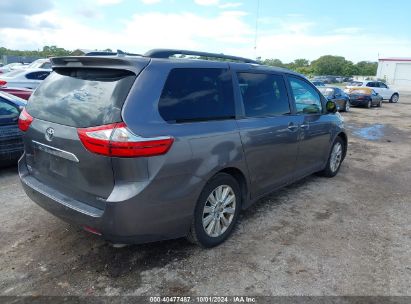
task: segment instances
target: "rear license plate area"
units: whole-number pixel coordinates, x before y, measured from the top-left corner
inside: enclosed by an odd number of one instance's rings
[[[49,153],[46,149],[42,149],[42,147],[34,144],[33,158],[35,165],[36,163],[36,168],[40,171],[46,170],[53,173],[63,177],[67,177],[68,168],[67,164],[67,160]]]

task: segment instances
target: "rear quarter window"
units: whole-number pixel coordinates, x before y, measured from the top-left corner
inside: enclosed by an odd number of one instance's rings
[[[163,119],[170,123],[178,123],[196,121],[202,121],[234,118],[235,114],[233,90],[231,73],[228,69],[210,68],[177,68],[171,70],[168,76],[159,101],[159,112]]]
[[[47,71],[42,71],[40,72],[34,72],[30,73],[25,76],[27,79],[34,80],[43,80],[51,73]]]
[[[26,109],[32,116],[40,119],[64,125],[76,127],[87,127],[103,125],[121,121],[121,109],[133,83],[136,78],[135,74],[126,70],[104,69],[64,68],[51,73],[42,83],[32,95]]]

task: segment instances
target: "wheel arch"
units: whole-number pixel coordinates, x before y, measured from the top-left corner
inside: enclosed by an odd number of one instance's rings
[[[392,100],[395,95],[398,97],[398,101],[400,96],[398,92],[394,92],[391,96],[389,100],[389,101],[393,101]]]
[[[242,199],[242,209],[243,209],[248,205],[249,197],[249,188],[247,180],[245,175],[239,168],[233,167],[226,167],[215,173],[210,179],[210,180],[215,176],[218,174],[223,173],[230,175],[237,181],[240,187]]]
[[[348,138],[346,133],[345,132],[341,132],[337,134],[336,138],[341,138],[344,144],[343,159],[345,158],[347,152],[348,144]]]

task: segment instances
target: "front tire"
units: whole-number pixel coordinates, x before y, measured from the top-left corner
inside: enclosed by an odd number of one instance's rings
[[[329,177],[334,177],[338,172],[341,166],[342,162],[344,158],[344,154],[345,144],[343,140],[339,137],[337,137],[334,142],[330,152],[328,160],[326,166],[324,170],[320,172],[322,176]]]
[[[382,107],[382,100],[380,101],[379,102],[377,106],[378,107]]]
[[[399,99],[399,95],[395,93],[396,94],[391,95],[393,96],[391,97],[389,102],[392,103],[397,103]]]
[[[350,105],[349,101],[346,101],[345,103],[344,112],[348,112],[350,109]]]
[[[242,201],[240,188],[238,182],[231,175],[223,173],[219,173],[208,182],[201,193],[195,208],[193,221],[187,239],[191,242],[199,245],[205,248],[210,248],[218,245],[225,241],[230,235],[238,219]]]

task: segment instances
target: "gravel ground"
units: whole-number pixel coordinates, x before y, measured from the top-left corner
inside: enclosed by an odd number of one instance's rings
[[[226,243],[214,249],[204,250],[190,244],[183,239],[115,249],[99,239],[54,217],[30,201],[21,188],[15,167],[0,170],[0,295],[250,295],[411,295],[411,96],[402,98],[398,104],[385,103],[381,109],[353,108],[350,113],[343,113],[350,134],[349,152],[338,176],[332,179],[311,176],[262,200],[243,213],[236,231]]]

